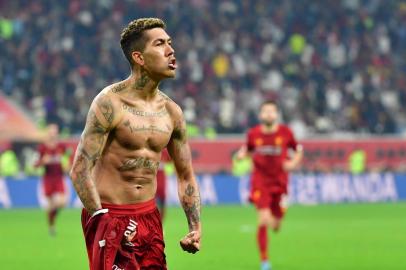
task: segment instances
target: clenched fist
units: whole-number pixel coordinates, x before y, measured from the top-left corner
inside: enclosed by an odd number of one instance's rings
[[[201,235],[199,231],[192,231],[185,236],[185,237],[180,240],[180,244],[183,250],[188,252],[189,253],[193,253],[193,254],[200,250],[200,241]]]

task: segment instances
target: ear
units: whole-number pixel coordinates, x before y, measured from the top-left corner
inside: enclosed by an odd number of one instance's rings
[[[143,66],[144,64],[144,59],[142,53],[138,51],[133,51],[131,55],[134,62],[136,64],[140,66]]]

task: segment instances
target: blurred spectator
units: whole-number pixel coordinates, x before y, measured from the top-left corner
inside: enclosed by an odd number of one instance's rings
[[[90,0],[30,1],[24,0],[0,1],[0,90],[24,106],[38,121],[57,122],[74,134],[82,130],[90,101],[107,84],[124,79],[129,69],[118,44],[121,29],[132,19],[147,16],[162,17],[167,23],[168,31],[173,37],[176,52],[181,68],[176,80],[165,82],[162,88],[176,101],[185,106],[188,120],[203,130],[214,129],[221,133],[242,132],[256,120],[255,113],[261,100],[271,98],[278,99],[286,122],[299,130],[301,138],[315,133],[356,132],[381,134],[405,132],[406,115],[406,81],[403,75],[406,71],[406,4],[400,1],[384,0],[329,0],[323,1],[305,0],[301,1],[287,0],[237,0],[233,1],[183,0],[154,1],[150,0]]]
[[[10,149],[9,149],[1,153],[0,154],[0,176],[16,176],[18,175],[20,171],[19,162],[17,158],[15,152]]]

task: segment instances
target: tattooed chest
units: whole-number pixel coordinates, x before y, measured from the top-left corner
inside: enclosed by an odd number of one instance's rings
[[[138,111],[138,115],[129,114],[122,122],[122,123],[117,130],[117,136],[125,146],[126,148],[137,150],[135,149],[147,148],[156,151],[161,151],[168,143],[172,133],[173,127],[170,118],[162,112],[154,113],[156,112],[148,112]]]

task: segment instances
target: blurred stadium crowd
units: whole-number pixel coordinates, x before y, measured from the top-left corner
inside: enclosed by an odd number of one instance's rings
[[[280,104],[284,118],[301,137],[317,133],[348,132],[384,134],[402,134],[406,124],[406,84],[406,2],[390,0],[238,0],[234,1],[184,0],[124,0],[120,1],[106,0],[81,1],[77,0],[41,1],[18,0],[12,1],[0,0],[0,90],[25,108],[38,120],[57,122],[75,135],[82,130],[86,113],[93,97],[106,85],[125,78],[130,70],[119,46],[119,36],[124,25],[134,18],[150,16],[163,18],[172,37],[181,68],[176,79],[163,84],[162,89],[183,107],[187,120],[202,129],[213,128],[220,133],[239,133],[255,122],[258,105],[266,98],[276,99]]]

